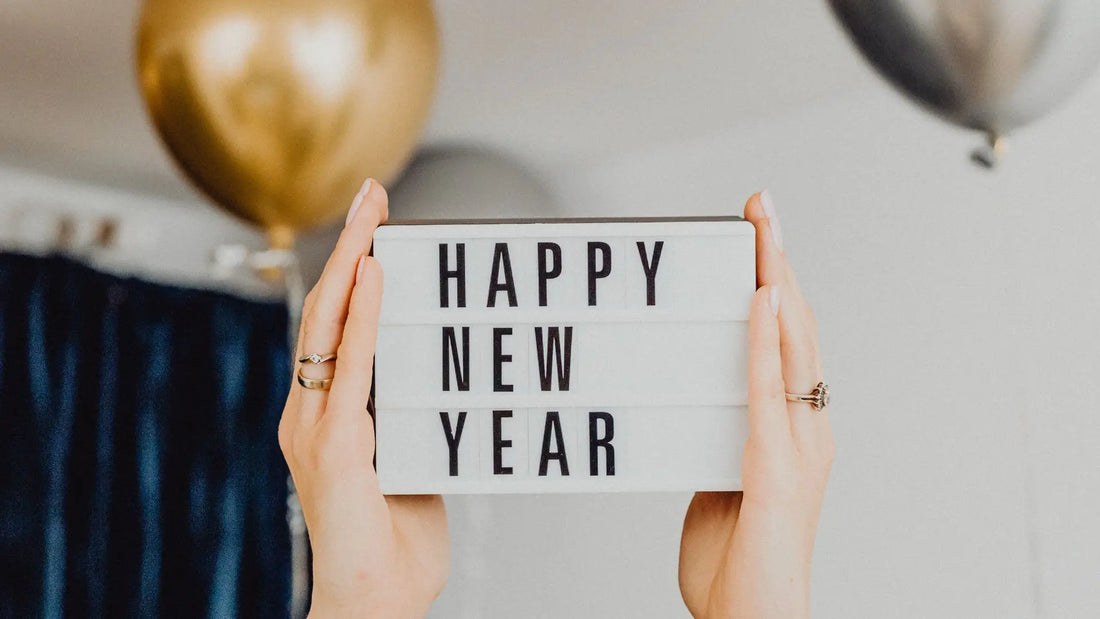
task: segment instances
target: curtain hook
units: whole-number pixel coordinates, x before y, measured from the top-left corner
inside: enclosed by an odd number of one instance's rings
[[[118,220],[112,217],[106,217],[99,220],[96,229],[93,241],[96,246],[101,249],[111,249],[115,247],[118,241],[120,224]]]
[[[63,214],[58,216],[56,228],[55,245],[55,250],[65,251],[71,249],[75,242],[77,224],[71,215]]]

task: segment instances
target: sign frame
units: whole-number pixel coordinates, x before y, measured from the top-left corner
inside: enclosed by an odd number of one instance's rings
[[[595,391],[575,393],[532,393],[529,380],[525,393],[491,393],[467,387],[473,393],[433,392],[425,382],[405,381],[387,370],[391,361],[409,354],[399,351],[398,339],[419,350],[429,345],[423,330],[443,327],[443,355],[439,355],[439,335],[435,335],[435,351],[417,356],[439,365],[442,357],[444,385],[448,380],[447,354],[451,352],[454,365],[448,369],[454,372],[462,371],[461,358],[455,355],[463,349],[485,350],[484,342],[471,344],[459,338],[457,332],[448,341],[446,321],[439,317],[453,313],[455,325],[470,328],[475,340],[487,333],[480,326],[492,329],[494,333],[505,329],[499,325],[531,326],[536,320],[547,323],[545,334],[548,342],[553,335],[551,323],[560,327],[559,340],[564,339],[565,322],[575,322],[577,340],[608,342],[626,341],[619,328],[625,325],[660,333],[660,325],[683,326],[679,331],[673,329],[663,337],[669,342],[683,340],[691,344],[682,350],[670,348],[682,357],[699,357],[683,353],[702,350],[716,359],[725,355],[706,342],[708,334],[729,338],[730,356],[741,356],[737,364],[719,363],[722,368],[747,368],[747,327],[748,309],[755,286],[755,230],[751,223],[734,216],[689,216],[683,217],[512,219],[479,219],[395,221],[379,228],[375,234],[374,252],[387,274],[386,288],[379,328],[379,345],[376,357],[374,410],[377,435],[376,463],[382,491],[386,494],[424,494],[429,493],[464,494],[662,491],[740,490],[740,461],[747,435],[746,401],[747,397],[747,375],[729,375],[729,382],[737,388],[716,387],[715,376],[705,376],[693,398],[686,390],[662,399],[658,393],[640,393],[629,403],[620,392],[615,403],[609,402]],[[531,239],[547,239],[551,245],[578,239],[589,246],[588,285],[590,289],[600,252],[595,252],[597,261],[592,263],[592,244],[609,244],[585,239],[600,238],[614,239],[622,246],[630,236],[646,237],[638,242],[638,253],[633,259],[649,277],[652,268],[646,300],[652,304],[642,309],[631,307],[608,309],[573,307],[568,310],[551,306],[547,299],[538,298],[548,303],[531,310],[531,295],[501,288],[501,283],[529,275],[530,251],[521,259],[515,256],[500,261],[499,247],[510,243],[531,245]],[[704,238],[710,241],[721,238],[734,239],[737,244],[735,265],[695,265],[710,267],[720,275],[734,273],[736,281],[735,309],[724,315],[706,315],[706,307],[693,309],[697,315],[691,315],[682,308],[672,311],[657,307],[654,297],[655,280],[662,275],[659,260],[664,256],[667,264],[676,265],[661,249],[670,238],[679,241]],[[496,298],[501,306],[487,305],[479,297],[484,290],[466,292],[469,304],[461,308],[444,305],[458,299],[438,297],[440,307],[426,308],[422,311],[395,313],[394,304],[408,303],[412,297],[407,286],[395,293],[399,300],[393,302],[391,292],[399,277],[407,277],[393,248],[399,243],[414,242],[439,244],[439,274],[442,281],[415,285],[425,289],[435,288],[439,294],[455,295],[443,282],[444,259],[455,260],[458,244],[462,242],[466,261],[485,260],[485,248],[477,258],[467,244],[491,243],[498,248],[490,262],[497,267],[507,262],[508,275],[502,280],[496,267],[490,275],[488,303],[493,303],[493,286],[497,283]],[[611,445],[600,445],[600,427],[606,435],[609,427],[604,417],[592,417],[597,413],[607,414],[604,408],[615,408],[614,420],[620,445],[630,441],[651,447],[655,446],[653,434],[662,430],[654,427],[672,416],[681,422],[675,427],[665,426],[664,431],[671,442],[669,448],[655,450],[655,458],[672,467],[649,463],[646,475],[621,474],[623,467],[640,471],[638,460],[625,457]],[[661,469],[675,469],[681,458],[696,458],[716,474],[702,474],[701,464],[692,469],[689,475],[661,475]],[[545,460],[550,452],[562,450],[572,459],[569,474],[559,465],[557,475],[549,474]],[[591,362],[605,356],[585,349],[578,341],[578,356],[588,355],[587,364],[581,362],[573,371],[585,369],[591,374],[598,365]],[[435,456],[432,465],[426,465],[420,451],[425,449],[438,451],[443,444],[450,452],[448,461]],[[501,435],[503,423],[514,421],[518,415],[526,426],[503,440]],[[536,376],[530,369],[544,358],[532,357],[534,345],[518,346],[525,353],[530,377]],[[476,361],[466,360],[466,371],[473,367],[483,374],[487,363],[484,352],[474,353],[483,357]],[[621,263],[625,252],[605,254],[609,272]],[[501,453],[507,450],[509,455],[527,461],[525,466],[503,464]],[[712,241],[709,254],[696,252],[695,262],[701,262],[700,256],[718,256],[722,249]],[[456,252],[448,257],[440,242],[444,239],[455,244]],[[435,467],[435,473],[424,478],[408,472]],[[694,331],[689,327],[698,324],[722,326],[707,326],[699,334],[683,335]],[[700,233],[695,234],[681,233],[675,229],[685,224]],[[417,364],[404,363],[408,375],[418,373]],[[533,326],[535,337],[534,343],[539,345],[540,326]],[[417,282],[424,279],[426,266],[421,265]],[[545,360],[549,367],[555,361],[552,350]],[[694,425],[694,434],[685,434],[684,427]],[[516,236],[506,232],[523,229],[524,235]],[[542,275],[553,272],[541,261],[538,268],[547,269]],[[445,478],[439,474],[445,464],[449,469]],[[424,234],[429,229],[439,230],[441,235]],[[620,463],[617,476],[614,471],[616,455]],[[630,341],[637,342],[652,338],[630,337]],[[558,422],[550,421],[550,413],[557,413]],[[462,236],[463,231],[478,231],[471,236]],[[564,259],[559,247],[558,255],[559,267]],[[408,432],[424,440],[410,440]],[[652,379],[643,384],[650,385],[661,382]],[[560,232],[568,228],[577,232],[568,234]],[[515,361],[510,355],[504,355],[510,364]],[[622,230],[634,230],[635,234],[624,234]],[[721,293],[722,286],[709,286]],[[685,358],[679,360],[690,365],[692,360]],[[474,437],[475,448],[470,446],[470,437]],[[548,439],[552,444],[553,450],[547,450]],[[426,305],[424,296],[417,305]],[[476,449],[476,454],[470,456],[469,449]],[[434,379],[440,381],[437,367]],[[464,283],[471,276],[464,272]],[[684,443],[688,435],[694,442]],[[532,292],[529,280],[526,293]],[[697,291],[704,290],[695,281]],[[628,375],[623,383],[630,386]],[[406,262],[415,262],[415,258],[407,258]],[[430,439],[429,433],[435,433],[435,439]],[[659,353],[648,358],[661,358]]]

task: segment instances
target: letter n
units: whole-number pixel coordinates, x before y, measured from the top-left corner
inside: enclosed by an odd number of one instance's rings
[[[455,367],[453,371],[457,384],[457,391],[470,391],[469,375],[470,353],[470,327],[462,327],[461,358],[454,326],[447,326],[442,328],[442,391],[451,391],[452,362]]]

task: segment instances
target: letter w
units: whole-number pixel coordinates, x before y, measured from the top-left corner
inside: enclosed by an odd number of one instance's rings
[[[569,386],[571,363],[571,347],[573,327],[564,327],[564,352],[559,327],[547,327],[545,337],[543,328],[535,327],[536,344],[541,386],[541,391],[551,391],[555,359],[556,365],[559,391],[569,391]]]

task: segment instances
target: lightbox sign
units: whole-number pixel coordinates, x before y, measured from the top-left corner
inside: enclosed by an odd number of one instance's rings
[[[373,252],[386,273],[375,365],[376,462],[382,490],[386,494],[732,490],[740,488],[740,462],[746,438],[747,320],[756,280],[754,226],[737,218],[686,218],[676,219],[390,224],[376,230]]]

